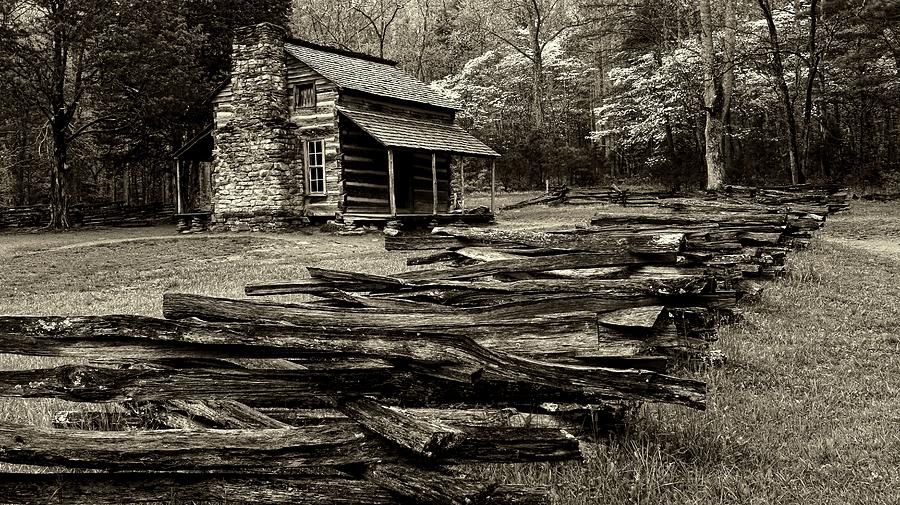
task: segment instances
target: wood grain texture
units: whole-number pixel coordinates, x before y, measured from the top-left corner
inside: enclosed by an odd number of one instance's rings
[[[570,252],[585,252],[606,253],[625,251],[640,254],[671,254],[679,252],[684,241],[684,234],[663,232],[651,235],[615,236],[596,234],[583,234],[574,229],[556,233],[504,230],[483,228],[437,227],[431,231],[436,235],[451,236],[474,244],[517,244],[523,246],[558,250]]]
[[[459,434],[452,447],[442,435],[430,439],[439,443],[415,446],[424,438],[400,435],[398,430],[386,432],[378,427],[387,427],[388,421],[397,417],[369,415],[365,419],[367,425],[380,430],[379,435],[351,420],[337,420],[324,424],[284,428],[160,430],[125,431],[86,431],[70,429],[41,429],[27,426],[6,424],[0,425],[0,462],[49,466],[60,465],[77,468],[170,470],[183,469],[225,470],[243,468],[297,468],[362,465],[380,462],[400,462],[412,455],[426,456],[435,463],[454,464],[477,462],[500,462],[553,461],[581,459],[578,444],[574,438],[555,428],[470,426],[458,428],[442,428],[446,433]],[[402,440],[402,447],[416,447],[416,451],[399,450],[392,444]],[[413,419],[405,425],[423,425],[430,421]],[[390,434],[391,443],[382,439],[381,434]]]
[[[428,420],[413,416],[395,407],[386,406],[367,398],[359,398],[344,403],[340,408],[349,418],[394,444],[418,455],[429,458],[447,452],[461,443],[464,437],[464,432],[435,420]]]
[[[387,464],[377,464],[369,467],[365,473],[365,479],[414,503],[442,505],[473,505],[487,503],[487,499],[495,488],[495,484],[466,478],[441,470],[424,469],[409,465]]]
[[[365,480],[336,476],[292,476],[245,473],[132,473],[119,472],[111,474],[97,473],[5,473],[0,475],[0,499],[5,503],[28,505],[35,504],[66,504],[81,505],[138,503],[205,502],[257,503],[294,505],[399,505],[404,502],[385,489]],[[508,494],[513,495],[525,491],[513,489]]]
[[[675,377],[644,370],[602,368],[549,363],[493,352],[476,345],[468,351],[472,363],[478,364],[478,370],[463,381],[460,369],[409,364],[407,370],[388,367],[327,370],[173,369],[169,368],[115,369],[76,365],[34,370],[0,371],[0,396],[57,398],[75,401],[100,402],[133,400],[207,399],[234,400],[259,405],[275,405],[290,402],[307,407],[329,406],[329,397],[356,397],[369,396],[388,398],[407,406],[430,406],[456,403],[516,405],[547,401],[598,403],[608,399],[628,399],[677,403],[704,409],[706,388],[703,382]]]

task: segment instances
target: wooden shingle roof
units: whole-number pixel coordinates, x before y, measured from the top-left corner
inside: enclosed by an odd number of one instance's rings
[[[310,45],[301,44],[297,41],[290,41],[285,44],[286,52],[304,63],[339,87],[369,94],[444,108],[458,110],[459,106],[439,92],[409,75],[386,60],[371,59],[351,55],[338,51],[332,51]]]
[[[409,118],[390,114],[351,110],[343,107],[338,107],[338,111],[385,147],[416,149],[484,157],[499,157],[499,154],[460,127],[452,124],[445,124]]]

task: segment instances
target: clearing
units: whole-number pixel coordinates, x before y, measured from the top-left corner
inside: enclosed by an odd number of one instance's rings
[[[718,345],[730,358],[725,368],[700,372],[711,387],[706,412],[677,407],[648,405],[635,408],[626,427],[601,443],[587,448],[587,462],[466,468],[470,473],[485,472],[513,482],[550,484],[559,504],[618,503],[900,503],[900,335],[896,329],[900,300],[900,204],[855,203],[851,212],[831,218],[808,250],[790,255],[790,273],[781,281],[768,285],[761,300],[747,308],[745,321],[722,330]],[[241,298],[244,283],[306,278],[305,265],[380,273],[404,271],[407,252],[385,252],[380,234],[347,237],[308,232],[280,235],[251,234],[177,235],[171,226],[154,228],[90,230],[55,234],[0,234],[0,314],[59,314],[129,313],[160,316],[162,295],[166,290]],[[502,214],[503,225],[520,228],[558,227],[585,223],[597,207],[534,207]],[[54,412],[67,406],[62,401],[4,399],[0,405],[0,420],[49,426]],[[0,367],[11,369],[43,366],[60,361],[0,354]]]

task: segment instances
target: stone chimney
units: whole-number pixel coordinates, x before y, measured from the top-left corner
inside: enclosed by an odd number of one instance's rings
[[[214,134],[215,145],[213,167],[213,229],[242,231],[249,230],[276,230],[286,228],[303,221],[302,169],[297,154],[298,141],[294,131],[296,127],[289,120],[289,101],[284,50],[285,32],[283,28],[267,23],[236,29],[233,46],[232,67],[230,86],[232,116],[223,124],[218,124]]]

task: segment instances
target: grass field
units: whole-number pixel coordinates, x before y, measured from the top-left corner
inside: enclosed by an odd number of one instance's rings
[[[700,412],[679,407],[646,405],[632,411],[625,428],[601,442],[586,447],[586,462],[469,468],[465,471],[494,475],[508,481],[551,485],[559,504],[630,503],[695,503],[900,504],[900,332],[896,329],[900,307],[900,205],[856,204],[850,213],[833,217],[808,250],[791,255],[789,276],[768,286],[760,302],[747,307],[744,322],[721,330],[718,345],[730,356],[726,367],[699,373],[710,385],[708,410]],[[405,269],[405,254],[383,251],[380,235],[341,237],[314,232],[289,234],[176,235],[171,228],[84,231],[56,234],[0,234],[0,314],[77,314],[132,313],[160,316],[162,292],[175,291],[239,297],[246,282],[304,277],[306,264],[387,274]],[[588,207],[534,207],[501,215],[504,225],[524,228],[584,224],[595,209]],[[49,425],[53,412],[67,405],[60,401],[1,400],[0,421]],[[0,355],[0,368],[24,368],[54,364],[54,360]]]

